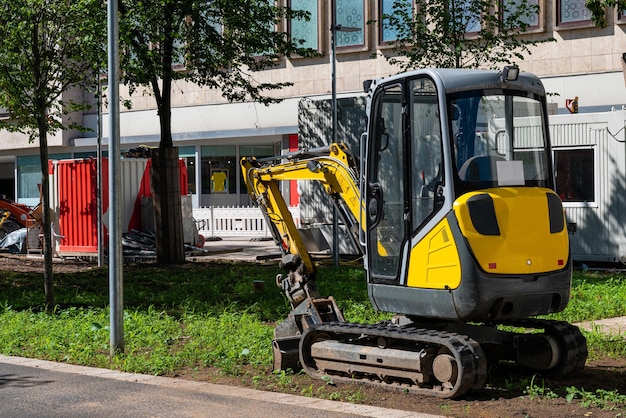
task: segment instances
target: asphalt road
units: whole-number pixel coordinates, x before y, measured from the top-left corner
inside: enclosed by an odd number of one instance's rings
[[[416,417],[433,418],[433,415],[417,414],[396,410],[337,402],[284,394],[259,391],[192,381],[135,374],[15,357],[0,356],[0,418],[62,418],[114,417],[118,418],[159,417],[179,417],[270,418],[323,417],[334,418],[357,417],[400,418]]]

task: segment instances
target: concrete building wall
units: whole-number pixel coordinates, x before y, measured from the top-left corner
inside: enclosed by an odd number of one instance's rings
[[[273,145],[284,150],[289,135],[298,134],[298,103],[303,99],[323,99],[331,96],[330,35],[330,13],[327,2],[319,0],[318,35],[320,58],[280,59],[275,67],[252,75],[257,82],[292,82],[292,86],[273,92],[274,96],[284,99],[283,103],[267,106],[257,103],[228,103],[217,90],[200,87],[184,81],[175,82],[173,88],[173,138],[176,146],[195,149],[187,158],[193,159],[197,181],[202,177],[202,149],[208,145],[254,144]],[[578,97],[580,113],[604,111],[626,105],[626,89],[623,70],[626,65],[622,57],[626,50],[626,21],[611,8],[607,14],[608,24],[606,29],[595,28],[589,21],[559,24],[560,2],[564,5],[580,5],[582,0],[537,0],[542,11],[535,26],[522,36],[539,40],[552,37],[557,41],[533,47],[532,53],[517,63],[523,71],[533,72],[542,78],[551,100],[557,108],[556,113],[567,113],[564,101]],[[356,47],[338,47],[336,58],[336,85],[339,98],[362,94],[363,80],[394,75],[400,69],[392,66],[380,54],[389,51],[389,46],[380,42],[376,25],[364,25],[364,44]],[[123,150],[142,144],[156,146],[159,140],[159,126],[154,98],[149,92],[140,89],[131,96],[123,85],[120,90],[121,98],[132,104],[131,109],[122,108],[121,125],[121,146]],[[71,116],[92,131],[84,132],[61,132],[49,139],[49,152],[54,154],[94,152],[96,147],[97,109],[94,104],[92,110]],[[30,143],[25,135],[0,131],[0,161],[8,167],[13,163],[19,174],[19,156],[37,155],[39,142]],[[194,206],[211,204],[215,201],[241,203],[241,197],[228,200],[226,195],[209,197],[198,194],[194,198]],[[365,6],[364,21],[378,18],[379,0],[363,0]],[[86,90],[67,93],[72,98],[95,104],[94,96]],[[104,150],[108,143],[108,114],[105,106],[101,120]],[[238,196],[246,196],[239,188]]]

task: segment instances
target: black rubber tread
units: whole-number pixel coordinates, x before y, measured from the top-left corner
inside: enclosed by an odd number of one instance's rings
[[[357,381],[391,390],[405,391],[411,393],[448,398],[459,397],[470,391],[482,388],[485,382],[487,371],[487,362],[483,350],[477,342],[467,336],[441,331],[397,326],[386,323],[371,325],[340,322],[315,324],[305,332],[300,341],[300,361],[306,373],[319,379],[326,373],[316,369],[315,360],[309,355],[311,346],[316,340],[317,335],[324,334],[332,339],[345,340],[352,338],[371,337],[383,337],[401,341],[408,344],[415,344],[418,349],[420,344],[445,348],[454,358],[458,368],[458,376],[453,388],[450,389],[435,385],[429,385],[419,386],[414,384],[400,383],[389,383],[378,380],[373,380],[374,376],[368,376],[368,379],[360,379],[356,376],[350,376],[332,375],[332,380]]]
[[[564,377],[578,372],[584,368],[588,354],[586,339],[578,327],[567,322],[561,321],[538,319],[529,318],[502,322],[502,324],[517,327],[523,327],[529,329],[543,329],[545,334],[552,336],[558,340],[562,349],[561,356],[562,358],[558,365],[552,369],[542,372],[543,376],[554,378]]]
[[[7,219],[0,227],[0,239],[4,238],[4,237],[10,233],[18,230],[22,227],[16,222],[10,219]]]

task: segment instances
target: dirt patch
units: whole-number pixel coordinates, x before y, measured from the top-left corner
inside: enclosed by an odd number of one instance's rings
[[[419,413],[457,417],[488,418],[538,417],[546,418],[581,417],[611,418],[626,415],[626,408],[606,410],[593,405],[585,405],[581,399],[575,399],[570,402],[566,401],[567,387],[575,387],[593,394],[598,389],[608,391],[615,391],[621,394],[626,393],[626,359],[605,358],[598,360],[590,361],[582,372],[574,377],[557,381],[542,381],[539,377],[535,378],[533,388],[544,388],[544,397],[533,391],[524,390],[530,385],[531,376],[519,374],[506,368],[491,372],[485,389],[470,394],[455,400],[443,399],[389,391],[361,384],[329,384],[302,374],[293,375],[272,373],[268,370],[250,367],[240,370],[240,376],[223,376],[217,368],[190,368],[178,370],[170,376],[180,378],[278,392],[352,402]]]
[[[456,400],[442,399],[388,391],[370,386],[358,384],[332,384],[301,374],[272,373],[271,370],[249,366],[238,370],[237,376],[225,376],[216,368],[199,367],[176,370],[171,376],[179,378],[278,392],[358,403],[422,413],[455,417],[490,418],[540,417],[545,418],[580,417],[609,418],[626,416],[626,407],[621,404],[620,409],[606,410],[577,398],[567,403],[567,388],[573,387],[590,394],[595,394],[595,399],[611,401],[611,392],[626,396],[626,358],[602,358],[588,362],[582,372],[575,376],[557,381],[542,380],[538,377],[531,383],[532,376],[521,374],[506,367],[490,370],[486,388]],[[43,260],[39,257],[27,257],[19,255],[0,254],[0,270],[23,272],[43,272]],[[53,272],[69,273],[87,270],[96,267],[93,260],[72,259],[54,262]],[[533,389],[527,390],[530,385]]]
[[[35,255],[36,256],[17,255],[4,252],[0,254],[0,270],[5,270],[17,272],[34,273],[38,272],[43,273],[44,265],[43,257]],[[71,259],[54,259],[53,264],[53,272],[62,273],[69,273],[85,271],[95,267],[96,265],[95,261],[86,259],[73,258]]]

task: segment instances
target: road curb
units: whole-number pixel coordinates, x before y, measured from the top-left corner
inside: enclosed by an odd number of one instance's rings
[[[443,416],[418,413],[372,406],[333,401],[281,393],[271,392],[203,382],[133,373],[121,372],[113,370],[67,364],[28,358],[0,355],[0,363],[5,363],[20,366],[30,367],[65,373],[153,385],[224,396],[228,396],[281,404],[354,415],[365,417],[388,418],[444,418]]]

